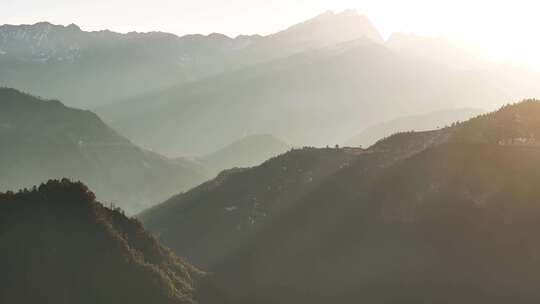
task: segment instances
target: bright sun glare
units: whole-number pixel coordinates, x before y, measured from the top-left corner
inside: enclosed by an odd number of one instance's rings
[[[418,0],[404,1],[379,1],[337,0],[331,7],[336,10],[352,7],[369,16],[381,32],[386,37],[392,32],[400,31],[432,36],[442,36],[452,41],[460,43],[469,48],[478,49],[493,59],[499,62],[531,67],[540,70],[540,41],[538,37],[540,33],[540,20],[537,15],[540,10],[540,2],[529,0],[503,1],[465,0],[441,1]]]

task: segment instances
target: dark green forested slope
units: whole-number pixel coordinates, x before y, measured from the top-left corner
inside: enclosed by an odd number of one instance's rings
[[[540,193],[537,186],[540,175],[540,149],[535,140],[540,134],[540,102],[526,101],[443,130],[434,132],[398,134],[380,142],[372,149],[373,153],[360,156],[356,162],[298,201],[295,208],[259,234],[253,244],[217,268],[216,286],[234,303],[356,303],[360,302],[377,303],[533,303],[540,301],[540,294],[534,286],[540,277],[538,269],[540,243],[535,233],[540,227]],[[250,292],[237,293],[238,286]]]
[[[540,154],[538,148],[502,147],[486,144],[445,144],[416,155],[394,166],[373,174],[360,174],[362,166],[341,173],[335,178],[298,202],[296,208],[257,236],[256,241],[235,257],[216,268],[216,285],[232,303],[361,303],[536,303],[540,296],[535,286],[540,276],[538,269],[540,243],[537,239],[537,232],[540,227],[540,192],[537,185],[540,175]]]
[[[348,166],[350,161],[356,157],[354,153],[362,150],[346,151],[335,149],[320,149],[306,148],[299,150],[294,150],[274,158],[257,167],[248,169],[235,169],[223,172],[216,178],[183,194],[174,197],[162,204],[142,213],[139,217],[144,223],[146,228],[157,235],[172,248],[193,263],[205,269],[211,269],[247,243],[251,242],[261,228],[271,222],[280,214],[292,207],[297,199],[318,185],[341,168]]]
[[[107,208],[95,201],[94,195],[82,183],[73,183],[66,179],[60,181],[50,181],[34,189],[0,194],[0,303],[48,303],[52,304],[65,303],[109,304],[126,303],[162,303],[177,304],[194,302],[196,284],[204,277],[203,273],[186,263],[144,231],[140,223],[127,217],[119,210]]]
[[[464,303],[469,304],[537,303],[540,299],[536,286],[540,276],[540,243],[536,235],[540,226],[540,191],[537,184],[540,179],[540,146],[536,140],[540,135],[540,101],[528,100],[438,131],[401,133],[382,140],[366,151],[349,160],[349,164],[334,172],[287,204],[288,209],[278,214],[257,231],[256,235],[219,263],[213,265],[212,293],[228,303]],[[148,227],[155,232],[166,232],[165,243],[175,244],[174,229],[186,222],[183,208],[173,209],[170,202],[153,209],[168,208],[169,213],[159,230]],[[209,189],[202,200],[191,200],[199,209],[221,203]],[[233,188],[224,188],[214,194],[230,192],[230,202],[240,197]],[[206,242],[204,235],[191,234],[194,238],[190,243]],[[224,230],[231,223],[215,221]],[[175,225],[166,224],[174,219]]]
[[[205,170],[195,163],[184,160],[171,160],[152,152],[139,148],[107,126],[92,112],[69,108],[58,101],[43,100],[9,88],[0,88],[0,191],[18,189],[31,186],[52,178],[70,177],[84,182],[94,189],[99,199],[105,201],[121,202],[121,207],[130,213],[136,212],[155,203],[166,199],[181,189],[187,189],[205,180],[206,176]]]

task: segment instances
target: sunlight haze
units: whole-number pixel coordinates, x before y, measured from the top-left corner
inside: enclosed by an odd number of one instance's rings
[[[416,0],[408,1],[376,0],[325,0],[263,1],[237,0],[224,2],[215,0],[189,1],[156,0],[149,2],[118,0],[111,1],[101,0],[91,1],[69,0],[2,0],[0,15],[2,23],[19,24],[47,21],[62,24],[76,23],[86,30],[110,29],[121,32],[140,31],[164,31],[182,35],[196,33],[208,34],[214,32],[219,32],[231,36],[242,34],[270,34],[328,10],[355,9],[369,17],[384,37],[388,37],[392,32],[404,32],[446,38],[452,41],[461,43],[468,48],[480,50],[498,62],[532,67],[540,70],[540,41],[536,37],[540,22],[536,15],[540,9],[538,1],[527,0],[507,1],[468,1],[464,0],[448,1],[438,1]]]
[[[0,0],[0,304],[357,304],[443,303],[448,304],[540,304],[540,186],[540,0],[225,0]]]

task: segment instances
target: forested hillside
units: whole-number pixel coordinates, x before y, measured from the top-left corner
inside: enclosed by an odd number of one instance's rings
[[[333,148],[325,149],[304,148],[292,151],[269,160],[258,167],[247,169],[234,169],[222,172],[218,177],[187,192],[174,197],[162,204],[142,213],[139,217],[148,229],[157,235],[174,250],[196,265],[206,269],[210,269],[256,237],[260,229],[272,221],[280,214],[291,208],[297,199],[318,185],[341,168],[348,166],[350,161],[354,159],[356,153],[363,150],[345,151]]]
[[[540,177],[540,146],[536,140],[540,134],[540,101],[528,100],[437,131],[400,133],[382,140],[367,150],[362,150],[335,171],[310,188],[297,184],[292,188],[301,189],[299,195],[287,201],[288,191],[278,192],[272,201],[266,201],[256,212],[272,215],[244,242],[222,258],[222,253],[207,249],[217,261],[208,265],[214,274],[212,290],[230,303],[357,303],[361,301],[373,303],[533,303],[540,300],[540,295],[535,286],[540,276],[536,270],[540,245],[535,236],[540,216],[540,194],[535,183]],[[179,252],[191,252],[176,243],[185,238],[191,244],[207,244],[205,248],[223,248],[223,244],[196,230],[185,229],[193,221],[212,223],[213,231],[233,231],[238,220],[232,222],[224,219],[239,218],[247,222],[254,217],[241,209],[225,209],[245,196],[223,179],[211,187],[201,188],[156,207],[142,218],[149,228]],[[248,176],[253,185],[267,185],[272,161],[259,167],[235,174]],[[324,149],[291,152],[279,158],[283,161],[279,166],[289,168],[294,164],[293,155],[323,153]],[[250,195],[256,187],[240,182]],[[188,253],[195,263],[205,264],[208,260],[198,260]],[[351,149],[339,149],[334,153],[345,153]],[[295,179],[295,174],[288,170],[288,178]],[[208,210],[196,214],[193,210]],[[271,212],[279,207],[280,213]]]
[[[95,196],[85,185],[64,179],[60,181],[50,181],[39,186],[17,192],[0,193],[0,270],[0,303],[77,303],[100,304],[125,303],[164,303],[175,304],[194,303],[197,283],[204,278],[204,274],[178,257],[146,232],[138,221],[127,218],[120,209],[110,209],[95,201]]]

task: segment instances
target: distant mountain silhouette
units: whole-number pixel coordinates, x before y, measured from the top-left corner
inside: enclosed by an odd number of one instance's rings
[[[540,273],[535,266],[540,256],[536,232],[540,227],[540,193],[536,185],[540,172],[540,101],[529,100],[435,131],[398,133],[381,140],[367,150],[341,149],[307,149],[290,152],[259,167],[229,174],[151,209],[140,217],[151,231],[159,235],[178,252],[184,253],[197,264],[207,265],[214,274],[213,287],[225,303],[350,303],[534,303],[540,300],[536,286]],[[310,188],[301,172],[307,172],[324,163],[332,169]],[[321,160],[298,169],[298,159],[307,159],[320,154]],[[328,152],[351,155],[347,161],[334,163]],[[287,168],[285,177],[272,178],[279,168]],[[247,234],[243,225],[234,232],[239,223],[248,224],[252,232]],[[269,181],[280,181],[282,188],[276,187]],[[214,246],[231,250],[213,252]],[[198,259],[199,250],[209,256]],[[180,242],[181,238],[188,240],[184,247]]]
[[[73,25],[66,27],[43,22],[32,25],[8,25],[0,26],[0,36],[4,37],[0,42],[0,84],[28,91],[41,96],[70,101],[69,105],[88,108],[97,106],[184,81],[190,81],[224,70],[226,63],[224,59],[227,53],[251,43],[249,36],[236,40],[221,35],[190,35],[182,37],[160,32],[119,34],[111,31],[87,32]]]
[[[107,201],[122,202],[121,207],[131,214],[147,207],[154,203],[165,200],[180,189],[187,189],[207,179],[204,168],[193,162],[182,160],[171,160],[152,152],[139,148],[104,124],[94,113],[66,107],[60,102],[39,99],[12,89],[0,88],[0,165],[0,191],[12,190],[30,186],[52,178],[68,177],[85,182],[95,190],[100,200]]]
[[[206,155],[223,147],[246,134],[272,134],[295,146],[320,146],[344,142],[366,127],[398,117],[452,108],[469,107],[494,109],[507,100],[517,100],[540,95],[540,76],[526,71],[489,64],[440,40],[394,33],[386,43],[368,18],[352,10],[339,13],[328,12],[270,35],[239,36],[231,38],[221,34],[177,36],[161,32],[120,34],[108,31],[86,32],[75,25],[61,26],[44,22],[32,25],[0,25],[0,84],[18,88],[46,98],[57,98],[70,105],[93,109],[112,126],[137,144],[169,156]]]
[[[342,42],[356,40],[362,38],[366,38],[375,42],[383,42],[383,38],[371,22],[366,16],[359,15],[357,11],[353,10],[346,10],[340,13],[335,13],[332,11],[328,11],[307,21],[292,26],[281,32],[271,35],[271,38],[275,40],[289,40],[287,41],[301,40],[314,43],[316,47],[320,47],[324,44],[331,45]]]
[[[204,274],[178,257],[146,232],[138,221],[128,218],[117,209],[110,209],[95,201],[94,195],[82,184],[63,179],[62,181],[51,181],[29,190],[24,190],[17,193],[0,193],[0,249],[1,253],[0,266],[2,273],[0,277],[0,303],[73,303],[102,304],[125,303],[167,303],[172,304],[195,303],[196,285],[204,278]]]
[[[221,34],[179,36],[162,32],[121,34],[109,31],[87,32],[74,25],[64,26],[43,22],[30,25],[2,25],[0,29],[0,85],[18,88],[48,98],[58,98],[69,102],[73,106],[91,108],[180,83],[188,82],[226,71],[316,48],[361,37],[382,40],[368,19],[351,12],[345,12],[340,14],[327,13],[307,22],[270,36],[240,36],[234,39]]]
[[[269,61],[274,59],[287,57],[294,54],[326,47],[345,42],[361,39],[365,39],[379,43],[384,43],[380,34],[371,22],[366,16],[359,15],[355,10],[347,10],[340,13],[335,13],[332,11],[328,11],[304,22],[292,26],[282,31],[266,36],[258,41],[241,50],[237,58],[239,66],[245,65],[246,62],[251,64]]]
[[[477,107],[490,109],[501,105],[507,100],[517,100],[540,94],[539,77],[528,76],[511,69],[490,67],[483,69],[458,69],[403,55],[383,45],[364,39],[360,39],[279,59],[195,82],[176,86],[98,110],[105,120],[136,143],[170,155],[187,154],[205,154],[216,150],[246,133],[270,133],[294,146],[320,146],[345,142],[362,129],[397,117],[442,110],[450,108]]]
[[[425,114],[401,117],[393,120],[371,126],[367,128],[347,141],[344,145],[349,146],[359,146],[368,147],[370,146],[380,139],[399,132],[414,131],[426,131],[445,127],[455,122],[467,120],[483,112],[482,110],[467,108],[455,109],[439,111]]]
[[[268,134],[257,134],[244,137],[222,148],[217,151],[199,158],[198,160],[206,165],[212,170],[219,173],[221,171],[227,169],[257,166],[261,164],[265,161],[273,157],[281,154],[290,149],[289,145],[273,136]]]

